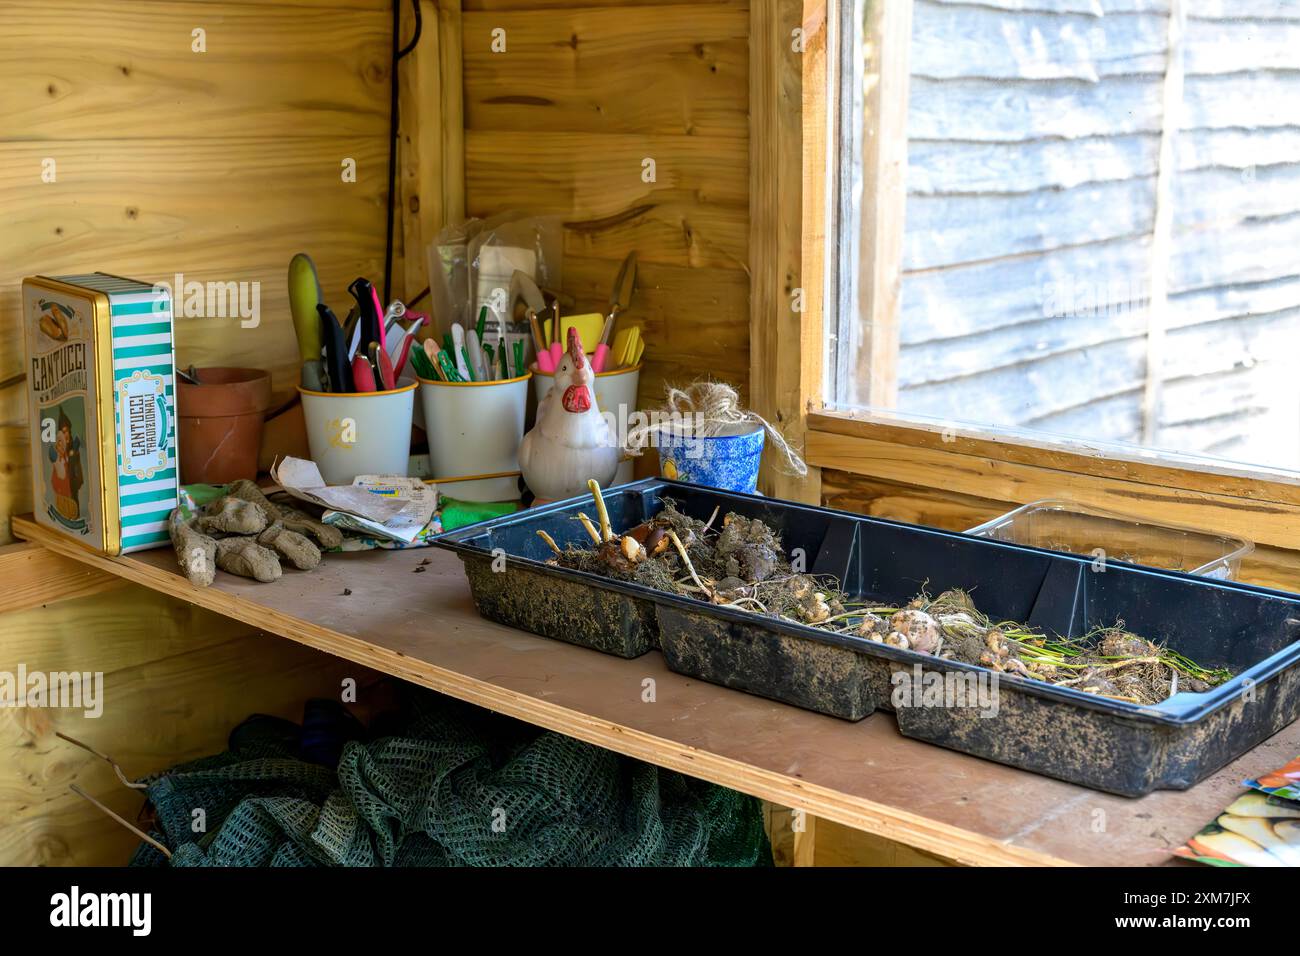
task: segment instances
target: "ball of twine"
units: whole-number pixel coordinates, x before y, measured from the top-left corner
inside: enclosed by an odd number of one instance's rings
[[[679,429],[679,423],[673,419],[686,418],[693,423],[693,438],[715,437],[729,426],[752,424],[761,425],[781,456],[780,468],[784,473],[803,477],[808,473],[806,464],[777,428],[755,412],[742,408],[737,390],[726,383],[700,380],[683,389],[667,385],[665,403],[659,412],[670,417],[668,421],[638,426],[630,431],[627,438],[627,451],[635,456],[642,453],[652,434]]]

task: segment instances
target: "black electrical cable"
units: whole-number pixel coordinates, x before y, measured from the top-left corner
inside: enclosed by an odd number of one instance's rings
[[[404,302],[408,309],[418,305],[425,297],[429,295],[431,291],[431,287],[427,285],[412,298]]]
[[[418,43],[422,33],[422,12],[420,6],[420,0],[412,0],[413,9],[415,24],[414,34],[410,42],[398,52],[397,59],[400,60],[412,52]]]
[[[418,43],[422,33],[422,13],[419,0],[412,0],[415,23],[414,34],[406,46],[399,48],[401,20],[401,0],[393,0],[392,11],[392,37],[391,42],[392,58],[390,70],[390,137],[388,161],[388,184],[386,230],[386,242],[383,303],[390,302],[394,248],[394,238],[397,148],[399,132],[399,91],[398,68],[400,60],[413,51]]]

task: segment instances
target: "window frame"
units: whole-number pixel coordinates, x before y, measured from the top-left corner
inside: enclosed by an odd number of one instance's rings
[[[751,402],[804,448],[811,473],[803,482],[764,471],[766,493],[820,503],[822,468],[931,494],[1017,506],[1048,495],[1067,495],[1083,504],[1221,533],[1243,535],[1260,545],[1257,582],[1277,587],[1300,588],[1300,473],[1213,458],[1015,430],[935,421],[892,412],[839,409],[827,401],[823,387],[843,372],[829,361],[828,340],[843,333],[844,302],[866,303],[872,316],[896,299],[901,272],[902,206],[906,184],[896,165],[897,147],[879,141],[879,132],[902,129],[905,154],[906,84],[876,83],[877,107],[884,117],[867,151],[876,165],[876,184],[862,200],[873,210],[862,273],[874,276],[866,288],[844,288],[837,283],[837,224],[843,214],[834,186],[841,171],[831,159],[843,154],[844,123],[827,120],[846,98],[838,65],[843,53],[846,10],[854,0],[777,0],[777,12],[758,12],[768,4],[753,4],[751,46],[751,214],[752,311]],[[800,15],[808,46],[793,78],[802,84],[799,122],[779,123],[784,104],[771,53],[786,42],[790,10]],[[904,29],[910,46],[910,0],[866,0],[877,7],[865,41],[880,44]],[[772,238],[773,223],[800,222],[798,238]],[[801,312],[783,308],[791,287],[798,285],[805,293]],[[907,70],[905,60],[884,60],[884,69]],[[801,157],[801,169],[788,168],[794,155]],[[769,121],[780,135],[765,136]]]

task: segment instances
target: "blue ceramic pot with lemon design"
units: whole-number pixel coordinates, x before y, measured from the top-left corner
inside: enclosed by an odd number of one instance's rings
[[[764,426],[746,424],[732,427],[734,434],[700,437],[664,431],[657,436],[662,477],[735,492],[755,493],[765,435]]]

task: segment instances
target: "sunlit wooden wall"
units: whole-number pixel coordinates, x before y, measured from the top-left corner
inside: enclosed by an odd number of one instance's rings
[[[207,0],[54,0],[0,8],[0,268],[0,328],[11,345],[0,352],[0,541],[9,540],[7,517],[30,508],[23,393],[17,301],[23,275],[107,269],[141,278],[261,281],[262,324],[245,330],[234,320],[181,318],[177,329],[179,361],[243,363],[272,368],[279,394],[288,394],[295,377],[294,348],[282,275],[291,253],[306,248],[315,256],[328,294],[339,297],[352,276],[382,271],[388,118],[390,9],[387,0],[288,0],[253,4]],[[564,286],[582,309],[603,309],[620,260],[634,248],[641,260],[639,289],[627,321],[644,323],[648,341],[642,400],[660,398],[664,381],[687,382],[704,371],[745,388],[748,376],[748,4],[731,0],[671,4],[641,0],[468,0],[462,5],[425,1],[426,37],[404,71],[424,70],[403,122],[421,135],[404,146],[403,170],[427,167],[429,122],[442,68],[463,82],[463,130],[445,131],[465,169],[433,166],[435,182],[400,202],[399,238],[408,240],[406,277],[419,276],[433,208],[483,216],[515,208],[559,215],[566,223]],[[430,58],[440,10],[460,29]],[[357,183],[342,182],[341,163],[356,159]],[[56,182],[41,182],[44,159],[55,160]],[[193,52],[195,30],[203,30],[206,53]],[[494,31],[504,31],[505,51],[493,52]]]
[[[744,2],[660,2],[636,0],[465,0],[463,18],[466,202],[468,214],[483,216],[513,208],[558,214],[566,221],[564,286],[583,311],[604,309],[621,259],[635,249],[641,262],[639,290],[628,321],[644,323],[648,344],[641,389],[642,404],[662,397],[664,380],[685,383],[705,373],[745,387],[749,371],[748,4]],[[493,39],[504,40],[505,52],[494,52]]]
[[[314,255],[329,293],[341,299],[352,277],[382,272],[387,174],[390,18],[389,0],[278,0],[274,2],[42,0],[0,4],[0,341],[0,543],[10,540],[9,515],[32,510],[25,402],[18,288],[24,275],[107,270],[151,281],[174,278],[261,282],[261,325],[243,330],[236,320],[181,318],[176,329],[181,363],[245,364],[271,368],[281,396],[297,382],[296,348],[287,313],[284,276],[290,255],[303,248]],[[230,728],[255,710],[299,719],[304,698],[337,692],[340,677],[360,669],[135,586],[87,581],[80,566],[14,545],[0,550],[8,611],[0,614],[0,669],[103,671],[108,696],[103,717],[91,720],[69,710],[0,711],[0,864],[123,864],[136,839],[68,790],[74,782],[131,819],[142,801],[118,784],[109,767],[53,736],[58,729],[110,752],[133,774],[152,773],[183,759],[222,750]],[[42,607],[20,599],[34,579],[46,596],[63,580],[72,599]],[[343,160],[356,160],[356,183],[343,182]],[[54,161],[54,182],[41,180],[47,158]],[[201,30],[207,52],[194,52],[195,30]]]
[[[329,293],[341,299],[352,277],[382,272],[387,174],[390,0],[282,0],[254,3],[211,0],[43,0],[0,4],[0,335],[0,481],[0,543],[9,540],[8,516],[31,510],[23,383],[9,381],[23,370],[18,290],[23,276],[104,270],[146,280],[252,281],[261,282],[261,324],[243,329],[236,319],[181,318],[177,326],[179,362],[241,364],[271,368],[279,394],[288,394],[297,379],[295,343],[288,319],[284,276],[289,258],[299,249],[312,252]],[[356,183],[343,182],[342,163],[356,160]],[[54,182],[43,182],[46,160],[53,160]],[[200,38],[207,52],[194,52]]]
[[[0,710],[0,865],[125,865],[139,840],[69,789],[75,784],[128,820],[135,821],[143,802],[139,792],[124,787],[107,764],[54,735],[60,731],[112,755],[132,777],[143,777],[192,758],[223,751],[231,730],[253,712],[269,713],[300,722],[307,698],[339,695],[344,677],[367,689],[374,676],[366,669],[103,574],[39,549],[14,544],[0,550],[11,607],[15,585],[39,577],[40,589],[47,594],[52,580],[64,582],[77,597],[46,606],[25,607],[0,614],[0,669],[12,674],[24,663],[29,673],[71,671],[103,674],[102,716],[88,717],[83,710],[21,708]]]
[[[273,369],[277,394],[289,394],[298,372],[282,277],[291,254],[308,249],[320,268],[327,295],[341,299],[351,277],[383,271],[391,12],[389,0],[120,0],[44,0],[0,8],[0,333],[0,545],[10,540],[9,515],[31,510],[19,303],[21,277],[102,269],[148,280],[261,281],[262,322],[243,330],[236,319],[178,319],[178,359],[183,363],[249,364]],[[423,2],[426,37],[403,69],[403,117],[395,288],[411,297],[422,283],[423,245],[446,217],[523,209],[558,215],[566,222],[564,288],[583,309],[603,309],[618,265],[628,251],[640,253],[640,283],[628,320],[645,324],[648,341],[642,400],[658,399],[665,381],[686,382],[704,372],[746,387],[749,370],[748,4],[741,2],[490,0]],[[67,581],[67,601],[7,601],[0,615],[0,668],[103,670],[111,694],[104,718],[92,720],[62,711],[10,710],[0,717],[0,864],[122,862],[135,840],[67,790],[74,781],[132,818],[140,798],[119,788],[109,768],[53,737],[61,729],[109,751],[135,775],[156,771],[181,759],[221,749],[228,729],[254,709],[297,717],[304,697],[331,692],[353,667],[128,584],[86,578],[83,568],[20,544],[0,548],[0,574],[48,596],[51,580]],[[341,179],[345,159],[356,160],[357,183]],[[54,159],[55,182],[41,181],[44,159]],[[504,30],[505,52],[492,52],[493,30]],[[202,30],[207,52],[194,52],[195,30]]]

